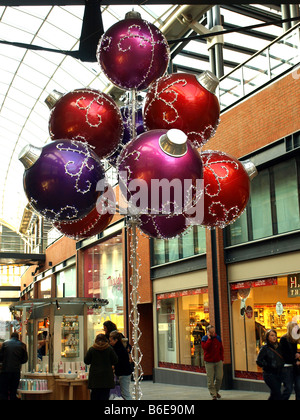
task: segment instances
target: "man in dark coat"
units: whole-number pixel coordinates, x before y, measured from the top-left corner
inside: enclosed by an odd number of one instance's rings
[[[26,345],[19,340],[18,333],[15,332],[11,334],[11,338],[3,343],[0,350],[0,360],[2,363],[2,370],[0,376],[0,398],[4,400],[16,400],[17,398],[16,394],[20,378],[21,365],[27,362],[28,356]]]

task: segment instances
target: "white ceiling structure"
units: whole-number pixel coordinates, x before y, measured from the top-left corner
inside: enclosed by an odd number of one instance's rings
[[[17,157],[25,145],[30,144],[42,146],[49,141],[48,123],[50,112],[44,100],[54,89],[63,93],[79,88],[88,86],[106,92],[113,92],[111,84],[102,72],[97,62],[83,62],[75,58],[59,53],[28,49],[6,44],[19,42],[57,50],[78,51],[85,4],[75,5],[45,5],[43,1],[25,2],[37,4],[21,6],[6,5],[0,6],[0,172],[0,221],[18,232],[27,201],[22,184],[24,168]],[[189,13],[205,25],[207,24],[205,12],[213,6],[187,6],[175,4],[151,4],[146,1],[140,6],[134,6],[134,10],[139,11],[144,19],[153,23],[164,32],[168,40],[189,35],[193,31],[179,20],[182,13]],[[283,32],[281,23],[243,32],[224,35],[224,74],[247,59],[254,53],[264,47]],[[224,18],[223,29],[230,29],[282,18],[281,6],[255,4],[243,6],[221,6],[221,14]],[[172,63],[176,71],[194,71],[201,72],[210,68],[209,55],[205,40],[193,40],[178,50],[178,44],[171,45]],[[101,6],[104,30],[125,17],[126,13],[132,9],[132,5],[117,4]],[[5,4],[17,3],[9,1]]]

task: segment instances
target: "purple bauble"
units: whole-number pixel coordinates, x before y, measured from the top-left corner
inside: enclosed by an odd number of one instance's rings
[[[140,220],[140,224],[139,227],[142,232],[154,238],[161,239],[170,239],[182,234],[189,226],[187,220],[183,214],[175,215],[157,215],[159,216],[144,214],[139,216]]]
[[[71,140],[62,139],[50,143],[41,148],[37,148],[33,146],[29,145],[24,148],[20,154],[19,158],[24,165],[25,169],[23,180],[24,189],[28,199],[33,208],[40,214],[51,221],[55,222],[60,221],[71,221],[79,219],[87,215],[95,206],[99,193],[96,189],[98,181],[104,178],[105,174],[100,160],[96,154],[89,148],[87,143]]]
[[[152,82],[163,75],[168,67],[169,59],[169,47],[165,37],[159,29],[154,25],[142,19],[138,12],[129,12],[124,19],[111,26],[104,34],[99,43],[97,51],[97,59],[105,74],[111,82],[120,88],[126,90],[130,89],[143,90],[147,88]]]
[[[119,183],[122,193],[135,213],[162,214],[176,214],[186,212],[188,204],[194,205],[203,193],[202,176],[202,162],[199,152],[187,141],[187,137],[182,131],[175,129],[167,130],[153,130],[143,133],[125,146],[118,159]]]
[[[125,106],[120,108],[121,113],[123,121],[124,128],[123,137],[115,153],[108,157],[107,159],[113,167],[117,164],[117,159],[124,147],[129,141],[133,139],[132,112],[130,106]],[[145,131],[143,123],[143,115],[142,108],[138,108],[135,112],[135,134],[138,135]]]

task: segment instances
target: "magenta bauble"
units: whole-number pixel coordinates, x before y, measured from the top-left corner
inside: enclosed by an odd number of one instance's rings
[[[138,206],[138,213],[163,214],[174,214],[180,213],[190,205],[195,203],[203,191],[198,191],[201,186],[199,181],[202,177],[202,162],[199,153],[188,141],[185,133],[176,130],[153,130],[143,133],[126,145],[118,159],[119,179],[119,184],[124,196],[133,206]]]
[[[201,157],[203,162],[204,194],[204,218],[201,224],[211,228],[216,227],[223,228],[237,219],[243,212],[248,202],[250,193],[250,178],[243,164],[237,159],[229,155],[219,151],[203,151]]]
[[[188,223],[186,218],[183,214],[175,215],[152,215],[144,214],[139,216],[140,220],[139,228],[142,232],[151,237],[158,239],[170,239],[178,236],[188,229]]]
[[[52,139],[76,139],[88,142],[98,156],[102,158],[112,154],[118,147],[123,135],[123,120],[119,109],[113,100],[109,95],[93,89],[86,88],[75,90],[64,95],[56,102],[52,110],[49,121],[49,131]]]
[[[149,86],[152,82],[163,75],[167,68],[169,61],[169,49],[167,41],[161,31],[154,25],[140,18],[139,14],[135,12],[130,12],[125,19],[116,23],[105,32],[100,41],[97,52],[98,61],[104,72],[111,82],[122,89],[126,90],[130,89],[143,90]]]
[[[191,142],[197,147],[199,147],[206,143],[214,134],[218,126],[220,114],[220,109],[218,99],[214,93],[219,81],[212,73],[207,71],[196,77],[195,75],[186,73],[174,73],[163,77],[154,82],[150,87],[145,98],[144,109],[144,125],[149,130],[162,128],[167,129],[175,128],[184,131]]]

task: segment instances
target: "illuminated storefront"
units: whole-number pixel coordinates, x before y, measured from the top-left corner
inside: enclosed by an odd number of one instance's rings
[[[198,372],[205,372],[204,368],[203,353],[201,347],[201,339],[205,333],[205,324],[209,322],[209,313],[208,292],[208,288],[196,288],[198,289],[183,290],[174,292],[158,294],[156,297],[157,313],[158,357],[158,367]]]
[[[103,332],[103,322],[109,320],[117,325],[118,330],[124,332],[124,286],[123,263],[123,251],[122,234],[120,233],[100,243],[91,246],[83,251],[84,267],[84,293],[85,297],[108,300],[108,304],[104,306],[90,310],[89,324],[89,331],[91,335],[91,341],[99,332]]]
[[[287,332],[286,326],[289,321],[299,322],[300,318],[300,311],[299,274],[234,283],[230,285],[231,302],[233,347],[234,353],[233,358],[235,378],[262,379],[262,371],[256,364],[257,356],[260,348],[264,342],[266,331],[272,328],[276,330],[279,338]]]

